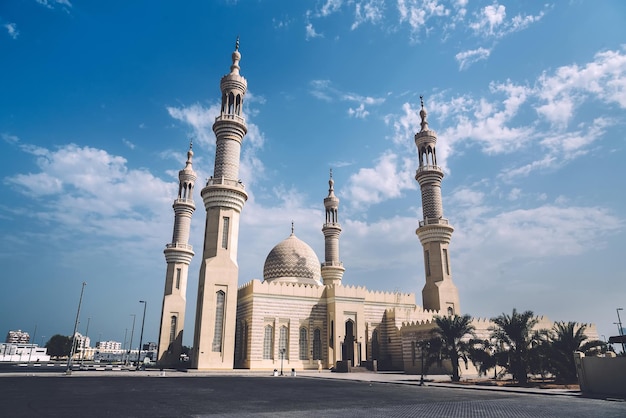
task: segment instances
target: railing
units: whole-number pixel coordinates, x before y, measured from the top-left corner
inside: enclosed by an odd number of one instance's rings
[[[438,225],[436,224],[443,225],[449,225],[449,223],[448,219],[444,218],[425,218],[423,221],[419,221],[419,226],[421,227],[427,225]]]
[[[221,114],[215,118],[215,122],[222,120],[232,120],[245,124],[245,119],[242,117],[238,115],[234,114]]]
[[[322,266],[337,266],[342,267],[343,265],[343,263],[339,261],[338,262],[332,261],[326,261],[322,263]]]
[[[183,203],[192,204],[193,206],[194,202],[193,199],[189,198],[177,198],[175,201],[175,203]]]
[[[183,249],[192,250],[192,245],[179,243],[169,243],[171,244],[166,244],[166,248],[179,248]]]
[[[207,186],[212,185],[225,185],[239,188],[244,189],[245,187],[241,181],[242,180],[234,180],[223,178],[224,177],[218,178],[214,178],[212,177],[208,179],[206,184]]]
[[[442,170],[439,166],[435,165],[422,165],[424,166],[420,166],[417,170],[416,173],[419,173],[425,171],[433,171],[442,172]]]

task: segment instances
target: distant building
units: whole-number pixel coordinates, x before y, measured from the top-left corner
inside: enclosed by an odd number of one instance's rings
[[[77,332],[75,335],[76,344],[76,348],[82,350],[84,350],[90,348],[90,339],[88,336],[84,336],[81,334]]]
[[[96,343],[96,348],[100,350],[114,351],[115,350],[122,350],[122,344],[121,342],[113,341],[100,341]]]
[[[36,344],[8,343],[0,344],[0,362],[46,362],[50,361],[50,357],[47,353],[47,349],[44,347],[40,347]]]
[[[29,333],[21,330],[10,330],[7,335],[5,342],[7,343],[18,344],[26,344],[30,343],[30,337]]]
[[[157,351],[158,346],[156,342],[149,342],[144,344],[143,343],[142,350],[145,351]]]

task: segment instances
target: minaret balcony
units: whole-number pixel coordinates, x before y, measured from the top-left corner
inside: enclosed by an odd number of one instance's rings
[[[173,248],[178,249],[183,249],[192,251],[193,249],[192,245],[188,244],[178,243],[179,242],[175,243],[172,243],[166,244],[166,248],[171,249]]]
[[[444,218],[426,218],[422,221],[419,221],[419,227],[421,227],[429,225],[449,225],[449,223],[448,219]]]
[[[443,170],[437,165],[423,165],[418,168],[416,172],[416,176],[419,173],[427,171],[434,171],[443,173]]]
[[[195,208],[195,204],[192,198],[177,198],[174,202],[174,204],[183,204],[191,206]]]
[[[245,125],[245,119],[242,117],[238,115],[234,114],[222,113],[224,114],[221,114],[215,118],[215,122],[224,121],[235,121],[237,122]]]
[[[321,266],[324,267],[343,267],[343,262],[339,261],[324,261]]]
[[[223,185],[241,189],[245,189],[245,187],[241,180],[235,180],[223,178],[214,178],[212,177],[207,180],[206,186]]]

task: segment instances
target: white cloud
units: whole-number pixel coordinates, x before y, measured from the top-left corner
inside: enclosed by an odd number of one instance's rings
[[[354,109],[349,107],[348,112],[349,115],[357,118],[364,119],[369,115],[369,112],[364,108],[364,104],[362,102],[358,107]]]
[[[128,147],[129,149],[134,150],[136,146],[135,145],[135,144],[125,138],[122,138],[122,143],[123,141],[124,145]]]
[[[434,17],[448,16],[451,12],[442,4],[440,4],[438,0],[398,0],[397,7],[400,14],[400,23],[407,22],[414,34],[420,31],[426,24],[427,20]]]
[[[214,104],[207,108],[198,103],[185,107],[166,107],[170,116],[191,126],[193,130],[193,136],[202,144],[210,148],[215,142],[215,138],[211,128],[216,118],[220,112],[220,104]]]
[[[477,49],[464,51],[456,54],[455,58],[459,63],[459,69],[462,70],[466,69],[472,64],[478,61],[487,59],[491,52],[490,48],[489,50],[481,47]]]
[[[566,126],[573,117],[576,110],[585,100],[589,94],[607,103],[616,103],[622,108],[626,108],[626,55],[621,51],[604,51],[596,54],[593,61],[581,67],[575,64],[560,67],[550,76],[546,71],[538,78],[536,89],[541,104],[536,107],[536,111],[554,125]]]
[[[413,190],[417,189],[417,184],[413,178],[413,174],[415,167],[415,160],[408,158],[401,158],[391,152],[385,152],[378,160],[374,168],[362,168],[356,173],[351,175],[346,186],[346,198],[350,205],[356,208],[367,207],[371,205],[376,204],[388,199],[401,197],[403,191],[408,189]]]
[[[7,31],[9,36],[13,39],[17,39],[18,35],[19,37],[19,32],[15,23],[8,23],[3,25],[4,27]]]
[[[127,160],[120,156],[112,155],[103,150],[69,144],[55,150],[21,147],[25,150],[32,149],[39,172],[25,174],[21,173],[5,178],[4,182],[12,186],[19,192],[30,197],[41,198],[41,204],[31,209],[28,215],[43,221],[49,223],[64,234],[94,234],[98,236],[108,236],[120,239],[136,238],[153,228],[154,223],[167,207],[167,202],[175,196],[174,184],[164,182],[146,171],[127,168]]]
[[[536,15],[517,15],[507,21],[506,16],[506,6],[496,3],[483,7],[479,12],[475,14],[476,19],[468,25],[477,34],[486,37],[490,37],[501,38],[511,33],[526,29],[529,25],[538,21],[545,15],[543,11]]]
[[[344,92],[332,86],[331,80],[313,80],[310,82],[311,88],[310,93],[315,97],[323,101],[331,102],[336,100],[356,103],[359,105],[355,108],[349,107],[347,111],[349,115],[358,118],[364,118],[368,116],[370,112],[364,108],[367,106],[379,105],[385,102],[385,98],[383,97],[377,98],[369,96],[364,96],[354,93],[348,92]]]
[[[54,5],[61,5],[71,9],[72,5],[69,0],[36,0],[36,2],[50,9],[54,9]]]
[[[343,0],[327,0],[320,10],[319,13],[320,16],[325,17],[336,12],[341,9],[341,8],[343,4]]]
[[[377,24],[382,21],[384,14],[384,0],[367,0],[369,1],[357,2],[355,6],[355,19],[351,27],[351,30],[355,30],[359,26],[364,23],[369,22],[373,24]]]
[[[313,38],[323,37],[323,34],[316,32],[315,28],[313,26],[311,22],[307,23],[305,29],[306,33],[305,36],[306,40],[315,39]]]

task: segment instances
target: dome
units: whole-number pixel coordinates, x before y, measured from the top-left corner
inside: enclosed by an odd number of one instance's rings
[[[266,259],[263,272],[264,280],[270,282],[274,281],[279,282],[310,284],[319,285],[321,276],[321,265],[318,258],[312,248],[307,244],[299,239],[292,233],[289,237],[278,244],[271,250]]]

